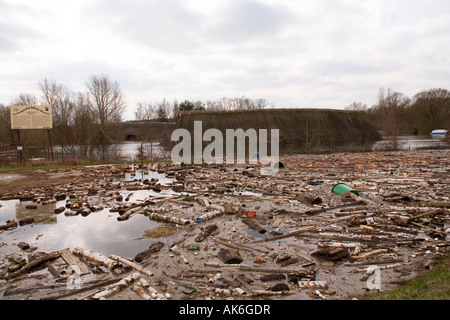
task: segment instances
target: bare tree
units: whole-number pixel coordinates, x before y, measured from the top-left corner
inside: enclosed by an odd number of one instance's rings
[[[76,106],[74,113],[74,138],[77,145],[77,150],[72,151],[80,157],[84,157],[85,158],[93,152],[91,147],[92,143],[92,138],[96,132],[94,124],[95,120],[92,111],[92,106],[89,100],[88,94],[80,93],[76,94],[75,98]]]
[[[362,111],[367,111],[368,109],[367,105],[360,102],[352,102],[352,103],[344,108],[345,110]]]
[[[143,121],[150,120],[154,119],[156,116],[156,108],[151,103],[139,102],[138,102],[136,111],[135,112],[135,119],[139,121]]]
[[[10,121],[10,112],[9,107],[7,107],[2,104],[0,104],[0,146],[2,146],[2,144],[7,144],[12,142],[13,140],[13,134],[12,130],[10,130],[11,126]]]
[[[25,94],[23,93],[22,95],[21,93],[17,99],[13,101],[13,102],[11,105],[21,106],[19,105],[30,106],[36,105],[38,104],[38,100],[34,95],[30,94]]]
[[[388,135],[396,135],[399,133],[404,132],[407,128],[406,113],[410,104],[410,99],[399,92],[394,91],[388,88],[386,92],[383,88],[379,90],[378,103],[369,110],[369,114],[373,115],[376,119],[381,129]]]
[[[93,105],[99,122],[102,127],[108,123],[111,122],[121,121],[123,112],[124,112],[126,105],[125,101],[118,82],[109,80],[109,77],[104,75],[98,76],[92,75],[86,85],[90,93],[88,93]]]
[[[55,81],[49,82],[46,77],[44,81],[39,83],[39,86],[43,93],[45,102],[46,103],[52,106],[53,114],[53,122],[55,127],[64,127],[72,124],[73,119],[74,103],[73,94],[67,87],[63,85],[58,85]]]
[[[435,129],[450,129],[450,91],[440,88],[436,89],[425,90],[414,95],[410,113],[415,127],[420,129],[420,132],[428,134]]]

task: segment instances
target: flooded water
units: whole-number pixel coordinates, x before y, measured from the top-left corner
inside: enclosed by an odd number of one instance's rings
[[[148,248],[154,240],[141,236],[148,230],[162,225],[141,214],[135,214],[130,219],[123,221],[118,221],[119,213],[110,211],[110,207],[96,212],[93,212],[86,216],[79,215],[73,216],[67,216],[63,213],[58,214],[54,213],[55,208],[65,207],[67,199],[54,203],[45,205],[33,203],[32,201],[22,201],[16,200],[0,201],[0,225],[4,225],[9,220],[21,220],[31,216],[34,220],[34,224],[19,226],[13,230],[6,230],[0,234],[0,240],[14,243],[25,242],[31,246],[44,247],[56,250],[79,247],[88,248],[106,255],[115,254],[131,257]],[[161,199],[173,197],[179,195],[170,189],[164,189],[160,191],[148,190],[141,190],[133,191],[121,190],[120,194],[125,198],[132,193],[127,204],[141,202],[146,198],[155,199]],[[127,174],[122,181],[132,181],[136,179],[158,179],[161,185],[171,183],[173,179],[168,178],[163,174],[151,171],[147,172],[137,170],[135,175]],[[30,204],[37,205],[37,209],[27,209]]]
[[[397,144],[396,149],[405,151],[427,149],[437,149],[446,147],[446,143],[443,142],[438,139],[434,139],[430,136],[398,136],[396,143]],[[371,151],[387,151],[394,150],[394,142],[391,137],[384,137],[384,139],[375,143]]]
[[[46,247],[56,250],[79,247],[90,248],[106,255],[118,252],[127,256],[133,253],[135,254],[149,247],[149,239],[138,240],[139,236],[146,230],[160,225],[143,215],[137,215],[126,221],[117,221],[118,213],[112,213],[107,209],[92,213],[86,217],[80,216],[66,216],[62,213],[57,215],[54,212],[56,205],[37,206],[42,210],[41,214],[35,210],[26,210],[24,206],[31,203],[14,201],[1,202],[0,217],[1,222],[12,219],[20,219],[24,217],[33,217],[36,222],[30,225],[20,226],[10,231],[5,231],[1,234],[0,239],[4,238],[16,243],[25,242],[31,246]],[[63,206],[66,201],[62,201],[58,206]]]

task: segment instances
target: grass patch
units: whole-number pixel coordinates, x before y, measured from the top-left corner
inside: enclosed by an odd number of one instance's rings
[[[437,264],[428,272],[413,279],[407,283],[389,292],[380,292],[369,295],[364,298],[366,300],[450,300],[450,254],[446,254],[448,255],[437,258]]]

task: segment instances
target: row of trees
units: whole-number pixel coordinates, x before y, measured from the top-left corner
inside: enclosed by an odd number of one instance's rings
[[[39,83],[39,88],[43,95],[39,98],[30,94],[22,94],[9,105],[30,105],[47,104],[53,106],[53,127],[52,136],[55,144],[63,146],[65,153],[75,157],[88,157],[100,149],[104,154],[105,148],[111,141],[107,133],[106,126],[110,123],[122,121],[122,117],[126,107],[126,103],[118,82],[110,80],[108,76],[102,75],[91,75],[85,83],[86,92],[74,92],[64,85],[45,79]],[[383,88],[379,90],[377,103],[370,107],[360,102],[354,102],[345,108],[351,110],[358,110],[368,113],[378,128],[387,135],[412,134],[428,135],[433,129],[450,129],[450,91],[439,88],[420,91],[411,98],[397,91]],[[147,120],[165,121],[176,120],[182,111],[203,110],[223,111],[242,110],[257,110],[274,107],[265,99],[251,99],[244,97],[236,97],[209,101],[193,101],[185,100],[180,103],[176,100],[170,102],[165,99],[160,103],[155,104],[143,102],[138,103],[135,112],[135,119],[140,121]],[[10,118],[9,107],[0,104],[0,145],[13,143],[15,139],[10,128]],[[26,139],[35,139],[39,136],[32,133],[27,133]]]
[[[105,128],[108,123],[121,121],[126,103],[118,82],[110,80],[108,76],[102,75],[92,75],[85,84],[87,92],[74,92],[64,85],[45,79],[39,83],[39,88],[42,93],[40,98],[30,94],[22,94],[12,102],[10,106],[17,105],[36,105],[43,104],[52,106],[53,118],[53,127],[52,136],[55,144],[61,145],[65,153],[73,157],[86,157],[102,149],[103,155],[109,139],[105,133]],[[15,140],[10,129],[10,116],[9,107],[0,104],[0,144],[11,143]],[[34,130],[28,130],[22,133],[25,145],[36,145],[40,143],[41,136],[35,134]]]
[[[396,136],[397,135],[429,135],[433,129],[450,129],[450,91],[445,89],[439,88],[420,91],[411,98],[406,96],[400,92],[395,91],[389,88],[385,89],[383,88],[379,90],[377,103],[374,106],[370,107],[360,102],[355,102],[346,107],[347,110],[360,110],[368,113],[378,128],[386,135]]]
[[[180,113],[178,112],[200,110],[222,111],[245,110],[254,110],[263,109],[272,106],[266,99],[252,99],[244,97],[237,97],[233,98],[224,98],[212,101],[208,100],[206,102],[198,100],[194,101],[186,100],[180,103],[175,99],[172,104],[165,99],[160,103],[155,104],[142,102],[138,103],[135,113],[135,119],[139,121],[148,120],[168,121],[170,119],[177,119]]]

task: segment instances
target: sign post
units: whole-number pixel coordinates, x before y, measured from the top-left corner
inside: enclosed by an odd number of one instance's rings
[[[53,151],[51,137],[50,133],[50,129],[52,129],[52,107],[47,105],[42,105],[38,106],[10,106],[11,124],[11,129],[16,130],[17,134],[18,146],[17,148],[18,152],[18,157],[19,163],[22,163],[22,153],[23,147],[21,142],[19,130],[36,129],[42,129],[47,130],[50,147],[51,151],[52,159],[53,161]]]

